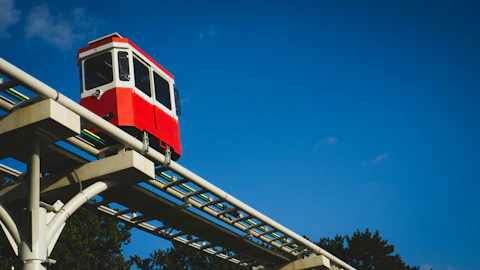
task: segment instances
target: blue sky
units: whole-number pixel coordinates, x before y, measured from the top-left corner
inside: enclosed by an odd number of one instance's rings
[[[358,228],[376,230],[393,245],[407,263],[427,269],[452,270],[480,269],[478,258],[480,235],[480,207],[475,195],[480,187],[478,174],[480,78],[479,4],[472,1],[183,1],[173,2],[153,1],[75,2],[0,0],[0,56],[75,100],[80,100],[76,51],[89,41],[116,31],[131,40],[174,74],[182,99],[181,135],[184,155],[179,163],[289,228],[314,240],[337,234],[351,234]],[[131,245],[126,247],[127,254],[146,256],[155,249],[167,246],[166,242],[136,231]]]

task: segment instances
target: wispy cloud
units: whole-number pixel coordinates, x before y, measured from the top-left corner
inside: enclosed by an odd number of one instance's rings
[[[375,157],[375,160],[374,158],[372,162],[371,160],[361,162],[361,166],[365,167],[371,165],[376,165],[382,161],[392,156],[394,154],[390,153],[385,153]]]
[[[373,162],[373,164],[377,164],[383,160],[387,159],[387,158],[391,157],[391,154],[387,153],[384,153],[384,154],[377,156]]]
[[[216,25],[210,25],[206,30],[200,33],[199,34],[199,39],[203,39],[209,36],[211,36],[215,35],[219,33],[218,29],[214,26]]]
[[[338,139],[334,137],[327,137],[323,140],[328,144],[336,144],[338,141]]]
[[[87,10],[83,8],[78,7],[66,14],[62,13],[52,14],[49,7],[45,5],[41,5],[35,7],[30,10],[27,16],[25,26],[26,35],[27,39],[37,37],[42,39],[53,45],[62,49],[69,49],[77,41],[85,39],[89,35],[96,35],[97,25],[103,23],[102,19],[94,15]]]
[[[449,265],[446,265],[445,268],[445,270],[463,270],[461,268],[453,267]]]
[[[186,97],[182,99],[180,99],[180,103],[182,107],[182,108],[189,107],[194,108],[194,109],[198,108],[198,104],[197,104],[193,102],[192,101],[189,97],[188,95],[187,97]]]
[[[432,270],[430,269],[439,270],[465,270],[465,269],[457,267],[453,267],[450,265],[442,265],[434,264],[436,265],[428,264],[429,263],[421,265],[419,270]]]
[[[424,264],[420,266],[420,270],[429,270],[433,269],[433,266],[430,264]]]
[[[183,106],[190,103],[190,99],[188,98],[184,98],[186,99],[180,99],[180,104]]]
[[[0,0],[0,37],[8,37],[9,35],[7,31],[10,26],[16,23],[20,20],[21,11],[15,8],[14,4],[14,0]]]
[[[149,6],[152,2],[152,0],[136,0],[135,3],[136,6],[140,5],[141,6]],[[132,1],[130,0],[122,0],[119,2],[123,5],[130,7],[132,3]]]
[[[321,146],[322,145],[327,145],[325,144],[332,145],[338,143],[338,139],[334,137],[332,137],[328,136],[324,138],[317,142],[313,145],[313,149],[315,149]]]

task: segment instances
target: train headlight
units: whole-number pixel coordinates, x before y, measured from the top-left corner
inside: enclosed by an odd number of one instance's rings
[[[98,89],[94,91],[96,92],[93,93],[93,96],[97,98],[101,95],[101,91]]]

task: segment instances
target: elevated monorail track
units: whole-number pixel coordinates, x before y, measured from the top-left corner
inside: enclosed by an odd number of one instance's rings
[[[0,74],[9,80],[0,84],[0,107],[6,114],[0,117],[0,140],[2,122],[9,115],[35,104],[49,100],[75,114],[118,142],[122,147],[99,149],[76,134],[61,139],[71,147],[66,147],[54,142],[40,143],[41,171],[50,186],[40,185],[39,189],[41,201],[53,204],[59,198],[67,202],[71,196],[78,196],[79,183],[84,192],[96,195],[88,200],[87,207],[156,236],[181,243],[242,266],[257,268],[283,265],[297,258],[314,254],[325,257],[334,268],[354,269],[343,261],[318,246],[227,193],[191,171],[151,148],[146,151],[143,143],[60,93],[1,58],[0,59]],[[146,179],[130,179],[120,183],[109,182],[105,185],[88,171],[103,162],[120,158],[129,152],[134,152],[132,159],[144,158],[155,165],[151,176]],[[27,194],[21,192],[25,173],[0,164],[0,175],[18,182],[17,186],[0,192],[0,201],[8,208],[16,202],[26,199]],[[5,145],[0,151],[0,158],[12,157],[27,164],[29,156],[26,149]],[[20,86],[37,95],[28,105],[9,89]],[[27,128],[19,131],[26,139],[33,130]],[[64,219],[55,218],[50,223],[60,222]],[[165,194],[177,199],[166,199]],[[117,177],[117,172],[108,172]],[[143,157],[137,157],[138,153],[143,153]],[[54,129],[46,132],[55,133]]]

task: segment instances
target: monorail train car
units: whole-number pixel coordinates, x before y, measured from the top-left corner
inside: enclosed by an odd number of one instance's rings
[[[78,50],[77,63],[80,69],[81,91],[81,105],[138,138],[143,138],[144,134],[149,135],[150,146],[164,153],[171,153],[172,160],[178,160],[182,154],[178,118],[181,114],[178,90],[174,88],[174,76],[128,39],[120,37],[119,33],[115,33],[90,42],[87,46]],[[92,127],[88,127],[85,134],[90,137],[99,141],[107,142],[106,135]]]

